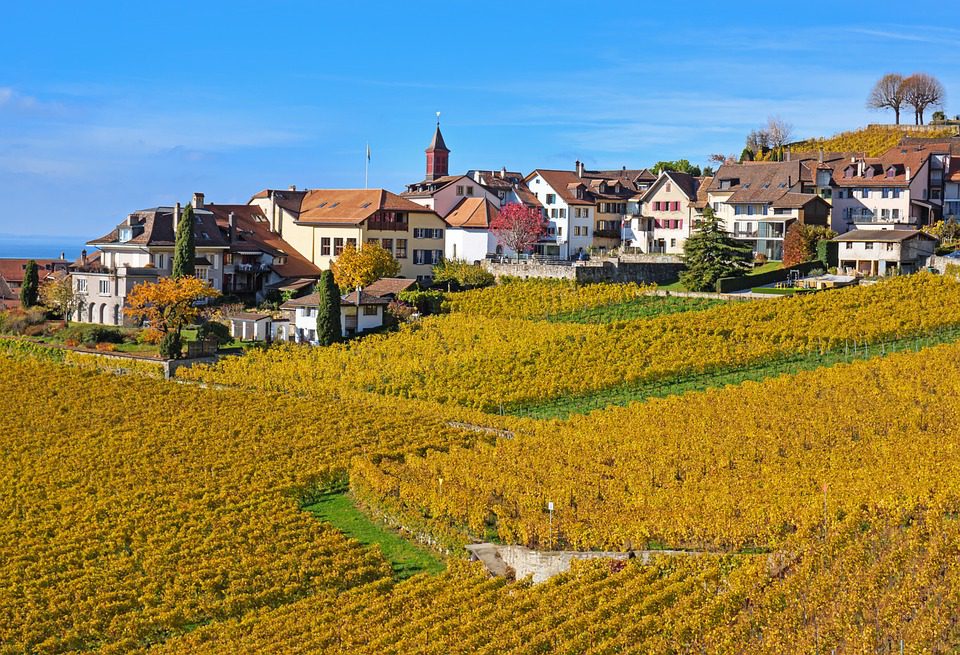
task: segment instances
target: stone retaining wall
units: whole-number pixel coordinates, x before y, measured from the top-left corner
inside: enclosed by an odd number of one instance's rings
[[[638,255],[627,258],[617,258],[587,262],[557,263],[536,261],[502,262],[484,261],[484,267],[496,277],[508,276],[520,278],[532,278],[565,279],[583,283],[613,282],[662,283],[675,281],[684,267],[679,258],[673,256],[657,255]]]

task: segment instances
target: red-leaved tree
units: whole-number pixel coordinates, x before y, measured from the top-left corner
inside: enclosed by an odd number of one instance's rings
[[[518,254],[530,251],[535,243],[546,233],[545,221],[538,209],[517,203],[509,203],[502,207],[490,226],[492,231],[500,243],[513,250]]]

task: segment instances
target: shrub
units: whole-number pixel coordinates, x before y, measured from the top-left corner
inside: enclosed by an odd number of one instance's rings
[[[446,284],[452,288],[457,290],[484,287],[493,284],[495,276],[478,265],[471,264],[462,260],[444,260],[433,267],[433,279],[435,284],[441,285]]]
[[[159,343],[159,352],[162,357],[166,359],[177,359],[181,356],[182,345],[180,337],[176,332],[170,332],[163,336]]]
[[[408,290],[397,293],[397,300],[415,307],[419,313],[426,315],[440,313],[444,295],[441,291],[433,290]]]
[[[754,258],[754,266],[762,266],[768,263],[768,259],[766,255],[762,253],[757,253]]]
[[[398,322],[408,322],[417,309],[413,306],[396,300],[390,303],[387,308],[387,313],[391,316]]]
[[[202,341],[210,338],[215,339],[218,345],[223,345],[228,343],[233,340],[229,329],[225,324],[215,321],[209,321],[198,326],[197,333],[197,340]]]

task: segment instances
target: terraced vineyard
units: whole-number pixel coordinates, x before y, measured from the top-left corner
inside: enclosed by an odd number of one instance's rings
[[[950,343],[960,323],[960,283],[951,278],[920,275],[863,287],[794,298],[671,310],[630,285],[609,289],[514,284],[511,295],[498,290],[467,295],[459,309],[390,334],[331,348],[277,348],[190,371],[179,383],[134,376],[117,376],[48,350],[0,340],[0,653],[122,653],[772,653],[951,652],[960,638],[960,344]],[[486,536],[541,548],[593,549],[684,548],[700,552],[640,560],[585,562],[541,585],[491,577],[478,564],[462,561],[464,542]],[[535,420],[479,412],[552,400],[599,398],[610,391],[657,386],[674,389],[662,397],[561,420]],[[339,522],[381,519],[394,547],[390,563],[376,543],[388,541],[364,522],[363,546],[307,511],[331,489],[350,492],[320,511]],[[746,366],[770,368],[755,381],[698,392],[690,379],[738,374]],[[820,368],[796,374],[775,363],[824,353]],[[432,545],[440,563],[409,550],[397,537]],[[597,323],[565,321],[569,318],[637,313],[641,317]]]

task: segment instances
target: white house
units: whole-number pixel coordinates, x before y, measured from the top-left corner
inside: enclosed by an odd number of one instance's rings
[[[473,263],[481,261],[490,253],[509,255],[515,254],[504,246],[500,245],[496,237],[489,229],[499,210],[495,204],[486,198],[463,198],[446,216],[444,220],[447,224],[445,251],[446,259],[458,259]]]
[[[384,322],[384,312],[391,299],[372,295],[362,291],[359,295],[354,291],[341,298],[341,332],[344,337],[350,337],[382,326]],[[316,325],[319,308],[319,294],[313,293],[306,296],[290,300],[281,305],[281,310],[288,314],[293,313],[293,320],[286,332],[274,333],[277,340],[317,344]]]
[[[108,234],[87,244],[100,250],[91,259],[92,263],[74,270],[71,275],[75,290],[86,297],[86,306],[77,313],[76,321],[121,326],[124,322],[123,309],[127,295],[139,283],[156,281],[171,274],[177,226],[183,215],[178,202],[174,207],[158,207],[134,212]],[[224,258],[231,246],[218,226],[213,213],[204,208],[203,194],[195,193],[193,199],[194,212],[193,227],[195,242],[195,266],[196,276],[210,283],[213,288],[222,290]]]
[[[856,229],[832,239],[838,243],[838,254],[839,268],[842,272],[859,274],[869,276],[882,276],[898,270],[905,273],[915,272],[924,266],[928,257],[934,254],[937,242],[936,238],[922,231],[894,229]]]
[[[230,328],[230,333],[233,338],[248,341],[264,341],[268,340],[272,332],[272,317],[267,314],[263,314],[252,312],[235,312],[229,316]]]
[[[590,196],[586,185],[576,172],[546,169],[537,169],[526,177],[525,181],[528,187],[542,205],[547,225],[547,233],[534,248],[535,254],[563,259],[573,259],[589,250],[592,244],[593,238],[594,203]]]

